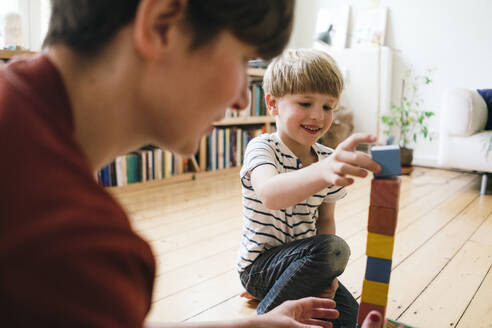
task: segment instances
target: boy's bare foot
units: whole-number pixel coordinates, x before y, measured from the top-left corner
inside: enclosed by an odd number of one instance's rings
[[[250,300],[258,300],[248,292],[246,291],[244,291],[244,292],[240,294],[240,297],[246,298]]]

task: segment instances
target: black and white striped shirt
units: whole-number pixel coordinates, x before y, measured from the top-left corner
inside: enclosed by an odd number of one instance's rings
[[[251,184],[250,173],[257,167],[263,165],[271,165],[275,167],[279,174],[290,172],[302,168],[302,163],[281,141],[277,133],[260,135],[250,141],[245,152],[243,166],[240,172],[242,187],[243,219],[243,228],[237,268],[241,272],[255,260],[257,256],[269,249],[295,240],[310,237],[316,235],[316,223],[319,213],[319,206],[324,202],[334,202],[346,196],[346,190],[342,187],[331,186],[320,191],[302,202],[288,208],[277,210],[271,210],[265,207],[257,197]],[[318,156],[319,160],[326,158],[334,151],[330,148],[317,143],[311,146]]]

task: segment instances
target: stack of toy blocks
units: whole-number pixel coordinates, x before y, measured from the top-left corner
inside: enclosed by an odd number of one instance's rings
[[[376,146],[371,149],[372,158],[382,166],[382,171],[374,176],[371,186],[367,241],[366,250],[367,260],[365,277],[363,284],[361,300],[358,315],[358,324],[361,325],[367,314],[372,310],[378,310],[385,317],[394,243],[394,237],[397,221],[400,186],[401,167],[400,162],[400,152],[398,146]]]

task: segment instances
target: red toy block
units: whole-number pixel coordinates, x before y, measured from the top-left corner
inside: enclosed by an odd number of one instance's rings
[[[369,208],[368,227],[368,231],[370,232],[388,235],[393,236],[396,230],[398,210],[394,208],[381,207],[372,205]]]
[[[380,207],[384,207],[389,208],[398,209],[399,198],[400,190],[400,185],[401,181],[399,177],[383,179],[372,179],[371,186],[370,205]]]
[[[370,311],[375,310],[381,313],[381,314],[384,320],[385,316],[385,312],[386,308],[382,306],[370,304],[362,302],[361,302],[359,306],[358,313],[357,321],[358,325],[362,325],[363,322],[365,318]]]

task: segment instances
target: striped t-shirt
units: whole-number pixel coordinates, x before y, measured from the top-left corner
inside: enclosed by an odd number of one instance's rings
[[[250,173],[257,167],[261,165],[271,165],[275,167],[279,174],[290,172],[302,168],[302,163],[281,141],[277,133],[260,135],[249,142],[245,153],[243,166],[240,172],[242,187],[243,219],[243,228],[237,268],[241,272],[255,260],[257,256],[273,247],[316,235],[316,223],[319,213],[319,206],[324,202],[335,202],[346,195],[346,190],[342,187],[331,186],[320,191],[302,202],[288,208],[277,210],[271,210],[265,207],[257,197],[251,184]],[[333,150],[316,142],[312,147],[320,160],[329,156]]]

